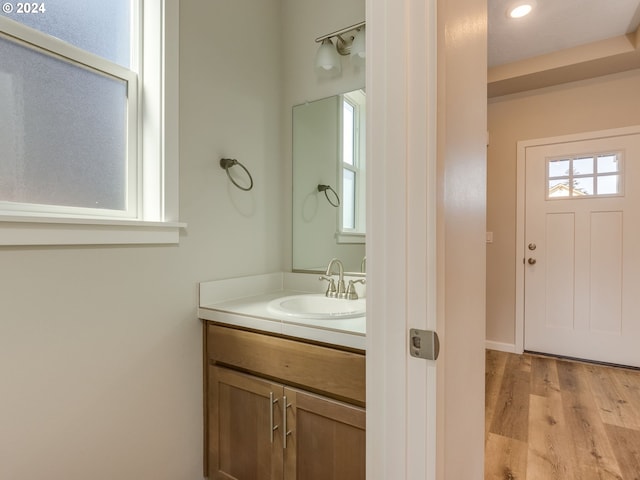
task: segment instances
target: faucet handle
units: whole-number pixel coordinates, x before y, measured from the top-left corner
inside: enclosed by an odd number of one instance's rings
[[[337,296],[337,290],[336,286],[335,281],[332,277],[321,275],[318,280],[324,280],[328,281],[328,284],[325,296],[329,297],[333,297],[332,298]]]
[[[352,300],[354,300],[358,299],[358,295],[355,288],[355,284],[358,283],[362,283],[363,285],[367,282],[363,279],[358,279],[360,280],[349,280],[348,285],[347,292],[346,290],[345,298]]]

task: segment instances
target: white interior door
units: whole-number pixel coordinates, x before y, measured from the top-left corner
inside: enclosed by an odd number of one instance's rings
[[[525,149],[525,219],[524,250],[525,288],[524,309],[525,325],[524,346],[526,350],[640,367],[640,248],[640,133],[611,136],[602,133],[591,139],[533,145]]]

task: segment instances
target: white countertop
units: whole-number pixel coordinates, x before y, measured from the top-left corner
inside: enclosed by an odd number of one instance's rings
[[[267,308],[269,302],[277,298],[293,295],[309,293],[322,293],[326,283],[318,281],[318,275],[283,272],[277,273],[205,282],[200,283],[200,294],[198,318],[248,328],[331,344],[364,350],[366,345],[366,317],[319,319],[298,318],[275,312]],[[365,289],[361,288],[357,294],[364,295]]]

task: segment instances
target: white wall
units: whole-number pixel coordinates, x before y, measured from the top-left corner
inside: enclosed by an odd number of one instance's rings
[[[281,143],[281,57],[280,45],[281,13],[279,0],[218,0],[214,2],[203,0],[181,1],[181,40],[180,51],[181,73],[181,125],[180,129],[182,202],[181,206],[189,226],[183,245],[199,253],[195,262],[203,264],[201,280],[276,271],[282,268],[284,253],[282,249],[284,224],[291,221],[280,211],[283,200],[283,171]],[[237,158],[250,172],[254,181],[254,188],[247,193],[233,186],[218,161],[224,157]],[[243,182],[244,172],[237,166],[232,168]]]
[[[198,281],[280,270],[285,262],[282,244],[288,218],[281,213],[283,164],[281,148],[280,7],[279,0],[184,0],[180,1],[180,135],[180,220],[190,224],[177,246],[0,248],[0,479],[104,480],[194,480],[202,477],[202,393],[201,326],[196,317],[196,287]],[[250,169],[256,184],[252,192],[242,192],[230,186],[226,176],[217,163],[221,156],[236,157]]]

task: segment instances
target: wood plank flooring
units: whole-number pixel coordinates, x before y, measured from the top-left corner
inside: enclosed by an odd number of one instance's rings
[[[584,363],[533,355],[518,355],[488,350],[486,355],[485,480],[640,480],[640,371]]]

